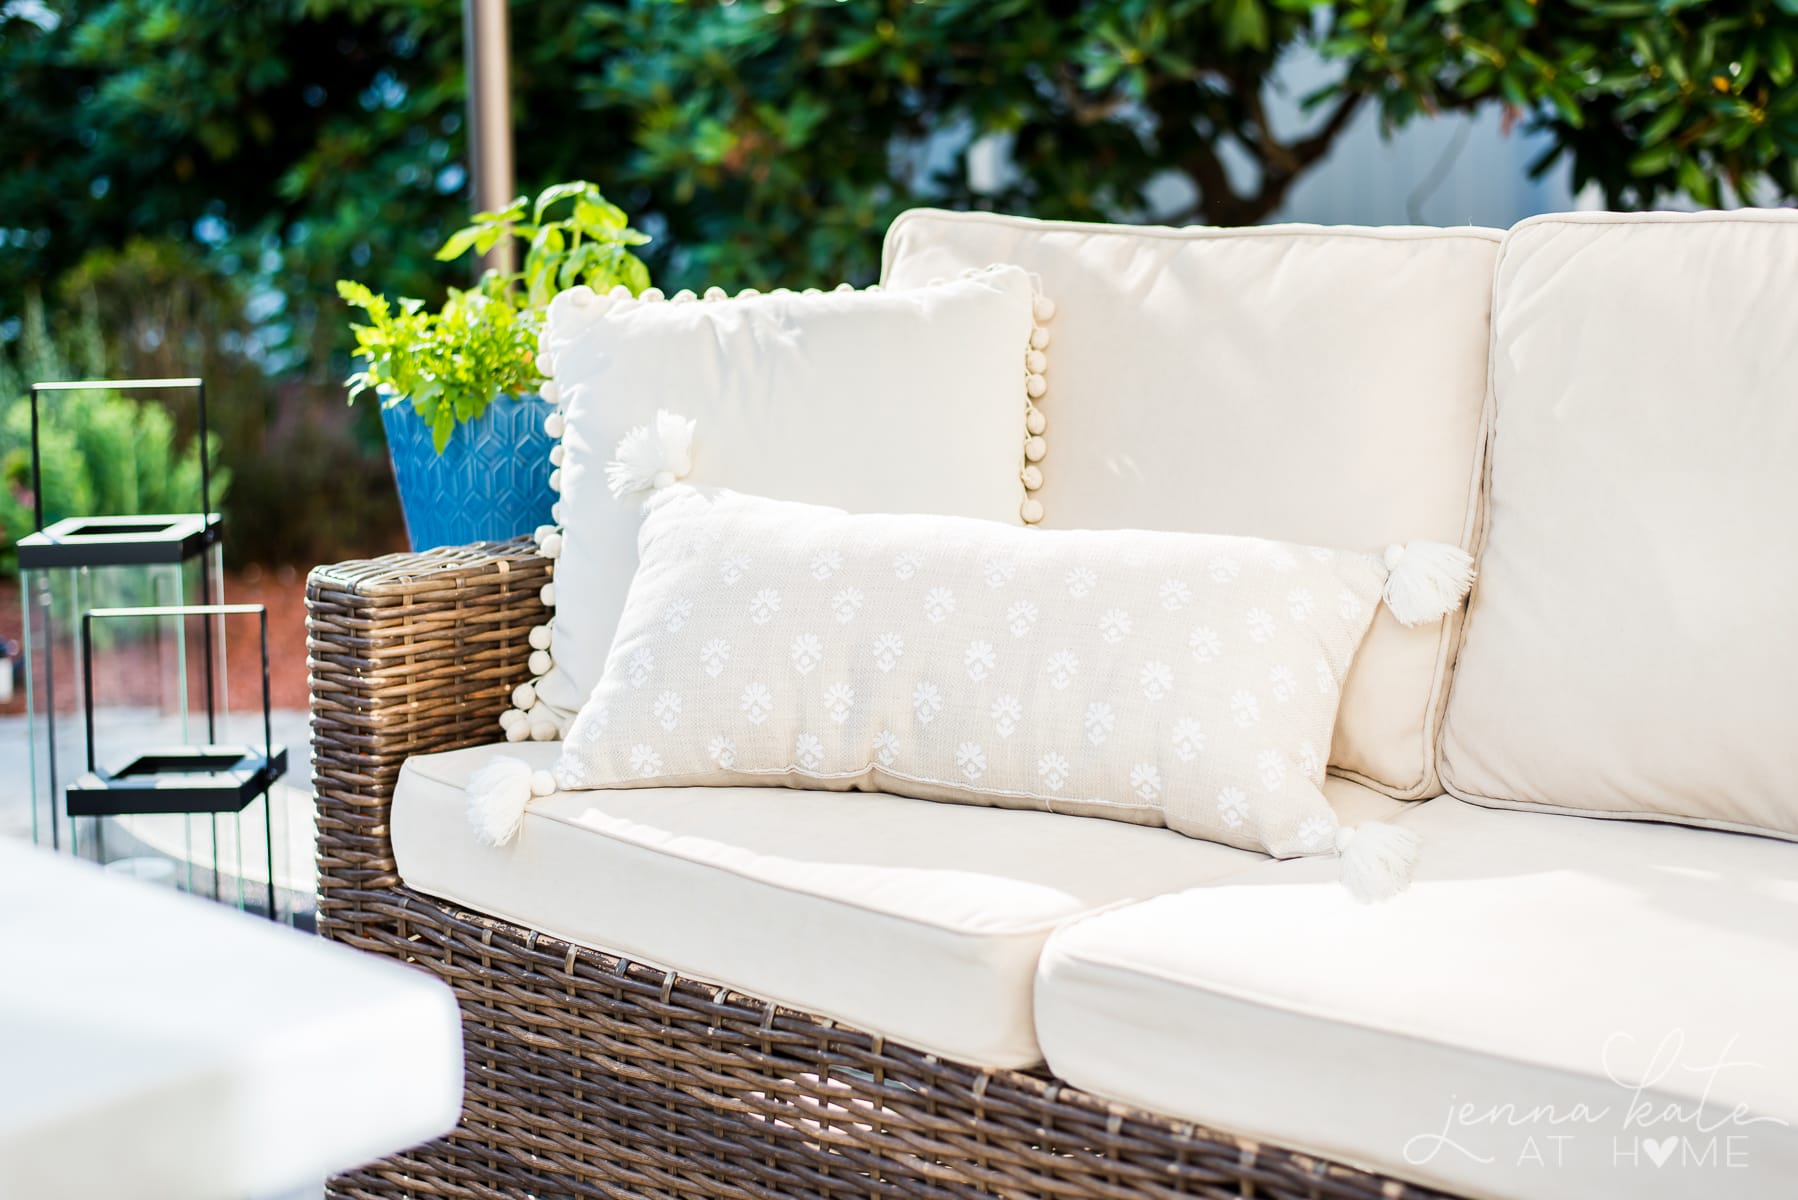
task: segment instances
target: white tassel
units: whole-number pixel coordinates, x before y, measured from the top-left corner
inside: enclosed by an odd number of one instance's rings
[[[1422,840],[1409,829],[1386,822],[1370,821],[1354,827],[1342,826],[1336,834],[1335,847],[1341,857],[1341,878],[1344,885],[1357,900],[1370,903],[1389,898],[1405,890],[1410,883]]]
[[[606,468],[608,485],[614,497],[620,499],[636,493],[664,488],[687,475],[691,469],[691,445],[696,421],[662,410],[657,413],[653,427],[640,426],[632,429],[618,443],[614,459]]]
[[[485,845],[497,847],[510,843],[516,836],[521,825],[526,807],[533,794],[533,773],[529,765],[519,759],[502,756],[494,759],[471,776],[465,788],[468,818],[478,841]]]
[[[1407,627],[1437,620],[1453,611],[1467,595],[1472,585],[1475,572],[1472,557],[1460,547],[1435,542],[1416,542],[1406,546],[1392,545],[1385,550],[1384,561],[1389,573],[1383,592],[1385,603],[1396,619]]]

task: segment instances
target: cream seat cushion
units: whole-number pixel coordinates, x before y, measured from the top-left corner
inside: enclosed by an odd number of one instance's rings
[[[399,874],[415,889],[565,940],[617,953],[837,1020],[963,1061],[1006,1068],[1040,1062],[1031,1014],[1031,980],[1043,941],[1059,924],[1109,906],[1193,886],[1262,861],[1260,856],[1146,827],[1087,818],[938,804],[875,793],[806,792],[782,788],[700,788],[558,793],[532,802],[517,841],[500,850],[477,844],[466,817],[463,787],[470,774],[495,754],[512,754],[547,769],[560,753],[561,743],[545,742],[471,749],[408,759],[395,790],[392,837]]]
[[[1482,804],[1580,809],[1593,815],[1649,817],[1798,837],[1797,637],[1791,632],[1798,573],[1792,530],[1798,511],[1798,212],[1745,211],[1695,214],[1582,214],[1531,219],[1506,235],[1494,291],[1490,506],[1481,564],[1443,734],[1443,779],[1451,793]]]
[[[1487,810],[1444,797],[1415,808],[1401,819],[1426,839],[1418,877],[1406,893],[1373,907],[1351,901],[1319,860],[1266,863],[1223,882],[1079,921],[1049,939],[1035,1000],[1039,1035],[1050,1069],[1077,1086],[1134,1105],[1468,1195],[1536,1200],[1579,1197],[1789,1196],[1798,1168],[1798,1037],[1798,847],[1775,840],[1692,829]]]
[[[915,210],[894,221],[885,241],[884,280],[908,288],[990,262],[1015,263],[1036,274],[1057,306],[1043,408],[1051,432],[1042,497],[1046,527],[1159,529],[1244,535],[1309,545],[1367,549],[1421,540],[1470,545],[1477,515],[1491,279],[1499,231],[1287,226],[1229,229],[1116,226]],[[1407,799],[1438,794],[1433,748],[1460,618],[1407,629],[1382,612],[1347,678],[1333,744],[1331,769]]]

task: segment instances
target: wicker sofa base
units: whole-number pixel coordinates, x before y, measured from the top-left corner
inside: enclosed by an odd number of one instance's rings
[[[452,986],[463,1013],[467,1080],[462,1121],[449,1136],[329,1182],[332,1197],[702,1197],[718,1200],[941,1198],[991,1196],[1094,1200],[1181,1196],[1361,1200],[1439,1195],[1338,1165],[1108,1104],[1044,1075],[982,1069],[938,1058],[854,1029],[533,933],[409,890],[399,879],[389,833],[393,787],[406,757],[491,742],[529,651],[524,634],[549,616],[538,597],[549,565],[522,541],[400,555],[315,569],[307,590],[315,785],[318,805],[319,929],[328,938],[425,969]]]
[[[987,1070],[941,1059],[822,1019],[528,932],[400,887],[368,895],[362,921],[328,920],[326,935],[373,952],[400,957],[441,977],[454,988],[463,1012],[467,1078],[463,1121],[451,1136],[331,1182],[332,1197],[701,1197],[735,1200],[817,1198],[1254,1196],[1287,1200],[1357,1200],[1438,1195],[1310,1157],[1243,1141],[1099,1101],[1044,1075]]]

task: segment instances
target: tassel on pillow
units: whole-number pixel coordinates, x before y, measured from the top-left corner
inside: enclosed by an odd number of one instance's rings
[[[1470,591],[1475,573],[1472,556],[1459,547],[1442,543],[1419,542],[1406,545],[1390,545],[1384,552],[1383,560],[1389,574],[1382,595],[1388,608],[1401,624],[1408,627],[1440,619],[1455,609]]]
[[[1382,557],[1388,576],[1381,595],[1392,615],[1406,628],[1437,620],[1455,610],[1469,593],[1476,573],[1472,557],[1460,547],[1441,543],[1419,542],[1406,545],[1390,545]],[[1395,896],[1409,885],[1422,840],[1411,830],[1385,822],[1366,822],[1358,826],[1339,828],[1334,845],[1341,859],[1341,880],[1353,897],[1364,902],[1375,902]]]
[[[685,477],[692,470],[691,449],[696,421],[660,409],[652,427],[638,426],[626,433],[617,446],[614,459],[606,467],[608,487],[615,498],[620,499],[638,493],[662,489]]]
[[[1369,821],[1356,826],[1342,826],[1336,834],[1335,847],[1341,859],[1341,881],[1357,900],[1367,903],[1388,899],[1409,886],[1422,841],[1412,830],[1386,822]]]
[[[528,803],[532,798],[549,795],[557,789],[553,777],[547,770],[533,771],[528,764],[516,758],[500,756],[472,774],[465,788],[468,817],[476,837],[484,845],[502,847],[513,841],[519,832]]]

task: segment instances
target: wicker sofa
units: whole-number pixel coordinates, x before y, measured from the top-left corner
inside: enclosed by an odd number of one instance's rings
[[[1603,792],[1472,804],[1443,793],[1431,758],[1412,788],[1363,786],[1380,768],[1341,769],[1329,792],[1340,813],[1391,814],[1425,834],[1425,857],[1411,894],[1379,907],[1346,904],[1325,860],[1273,862],[1191,841],[1185,876],[1133,826],[1115,842],[1082,819],[833,794],[841,818],[797,792],[714,799],[610,792],[559,796],[531,816],[516,856],[476,846],[461,822],[459,781],[497,747],[497,720],[521,680],[551,565],[525,540],[319,567],[307,584],[323,935],[417,965],[453,987],[465,1016],[466,1092],[462,1123],[445,1138],[330,1182],[332,1196],[1055,1197],[1253,1196],[1285,1198],[1786,1195],[1798,1184],[1798,1050],[1788,1032],[1798,961],[1798,849],[1725,812],[1706,828],[1604,820]],[[819,864],[859,818],[894,844],[846,862],[889,887],[981,874],[949,839],[1062,837],[1126,861],[1114,897],[1000,855],[964,924],[967,954],[798,911],[781,919],[694,883],[694,869],[778,887]],[[1622,734],[1636,756],[1737,754],[1747,738],[1782,763],[1790,748],[1761,729],[1692,731],[1691,693],[1792,663],[1790,640],[1690,634],[1657,675],[1558,651],[1542,665],[1562,693],[1621,676],[1656,700]],[[1729,312],[1683,347],[1647,340],[1637,386],[1732,349],[1731,396],[1749,396],[1737,436],[1798,450],[1773,392],[1798,364],[1798,338]],[[1668,293],[1714,286],[1791,301],[1798,220],[1767,220],[1692,224],[1703,251]],[[900,284],[978,253],[1055,273],[1057,239],[1090,237],[1082,228],[944,218],[953,235],[905,246],[930,230],[927,217],[889,238],[887,277]],[[1157,439],[1151,400],[1126,378],[1110,413],[1100,397],[1056,454],[1073,459],[1105,437],[1141,438],[1137,477],[1119,481],[1116,458],[1094,454],[1086,482],[1102,510],[1158,472],[1180,475],[1182,429]],[[1477,550],[1494,542],[1492,392],[1517,387],[1480,328],[1468,442],[1452,447],[1476,481],[1444,514]],[[1492,710],[1490,695],[1448,690],[1462,632],[1452,621],[1423,646],[1447,709],[1426,721],[1429,748],[1461,746]],[[1684,438],[1679,493],[1696,507],[1735,504],[1741,440]],[[980,959],[981,896],[1036,922],[1003,971]],[[1760,614],[1795,582],[1787,554],[1742,577],[1736,611]],[[1105,242],[1109,277],[1149,295],[1159,278],[1130,257],[1165,230]],[[1722,551],[1661,519],[1695,578],[1738,569],[1734,537]],[[1381,318],[1376,305],[1331,333],[1335,370],[1357,357]],[[1462,654],[1511,661],[1478,640],[1506,573],[1495,561],[1491,596],[1475,593]],[[1683,587],[1657,559],[1616,584],[1620,597]],[[1608,487],[1656,453],[1637,443],[1593,468]],[[903,826],[950,809],[979,819],[907,843]],[[1279,256],[1308,255],[1321,230],[1268,234]],[[1332,267],[1343,299],[1371,280],[1354,255]],[[1327,505],[1340,479],[1308,480],[1307,506]],[[1418,466],[1397,493],[1454,480]],[[1533,696],[1557,727],[1579,718]],[[1676,301],[1649,319],[1691,321]],[[1561,804],[1587,815],[1505,811]],[[1710,758],[1726,798],[1730,760]],[[1670,1052],[1638,1043],[1678,1033]],[[935,1029],[972,1028],[955,1046]]]
[[[393,790],[407,758],[492,743],[495,724],[521,674],[522,632],[545,617],[537,597],[547,566],[524,541],[317,568],[307,585],[320,861],[319,928],[325,937],[417,964],[452,984],[463,1010],[467,1076],[464,1121],[449,1137],[331,1182],[331,1196],[690,1196],[694,1197],[1244,1195],[1311,1200],[1434,1195],[1308,1156],[1263,1146],[1102,1101],[1039,1071],[992,1070],[963,1064],[715,985],[543,935],[410,889],[399,876],[389,835]]]

